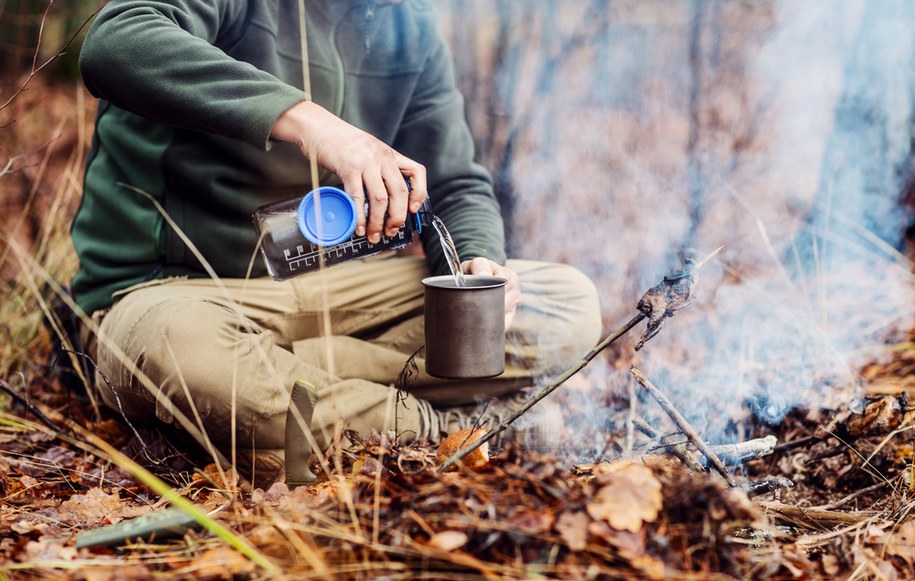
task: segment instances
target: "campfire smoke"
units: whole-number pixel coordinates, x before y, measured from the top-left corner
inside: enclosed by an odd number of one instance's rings
[[[724,243],[726,249],[702,271],[702,285],[689,305],[636,354],[635,338],[583,372],[594,391],[569,390],[586,401],[576,433],[607,428],[616,402],[633,388],[626,368],[633,362],[668,396],[708,443],[723,445],[745,440],[744,424],[751,418],[776,425],[792,410],[836,406],[862,385],[855,369],[912,326],[915,289],[911,264],[900,252],[913,217],[899,201],[915,174],[911,129],[915,113],[915,5],[906,1],[821,3],[815,0],[771,0],[757,3],[642,3],[616,7],[598,27],[599,14],[572,9],[535,35],[533,20],[513,26],[505,45],[535,37],[553,59],[548,80],[514,71],[538,72],[522,55],[500,75],[516,79],[500,125],[491,135],[510,137],[511,166],[495,168],[519,199],[508,208],[515,255],[572,263],[594,278],[600,291],[606,330],[623,323],[644,292],[688,257],[697,258]],[[644,393],[639,400],[643,416],[653,424],[665,416]],[[639,11],[663,11],[663,24],[643,18]],[[612,427],[625,430],[625,417]]]

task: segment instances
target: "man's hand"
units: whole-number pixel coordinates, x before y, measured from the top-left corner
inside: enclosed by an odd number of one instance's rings
[[[316,163],[340,176],[345,190],[355,201],[357,212],[357,236],[366,235],[370,243],[378,243],[382,234],[393,237],[405,223],[408,212],[417,212],[427,195],[426,172],[422,165],[402,155],[375,137],[347,123],[312,101],[304,101],[292,107],[278,118],[271,131],[271,138],[298,144],[303,155],[309,159],[314,154]],[[368,218],[363,211],[366,198],[369,206]],[[410,181],[410,190],[406,187],[405,178]]]
[[[461,262],[462,272],[466,274],[485,275],[498,277],[506,279],[505,294],[505,330],[509,330],[522,296],[517,273],[510,269],[486,258],[479,257]]]

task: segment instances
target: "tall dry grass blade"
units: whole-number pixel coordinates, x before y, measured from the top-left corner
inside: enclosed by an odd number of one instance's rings
[[[325,338],[325,345],[326,369],[331,377],[336,376],[334,352],[330,339],[333,335],[330,311],[330,300],[327,284],[321,284],[322,310],[322,334]],[[309,67],[307,20],[305,0],[298,0],[298,9],[300,42],[303,82],[303,89],[308,99],[312,99],[312,91]],[[317,152],[313,144],[308,156],[311,184],[313,188],[319,187],[319,171],[317,163]],[[345,493],[343,497],[351,515],[355,527],[359,530],[359,522],[351,494]],[[335,446],[335,465],[338,471],[338,478],[344,478],[344,473],[341,446]],[[319,274],[324,268],[324,260],[323,255],[319,255]],[[316,210],[320,216],[320,195],[316,195]],[[340,410],[339,406],[333,404],[333,410]],[[342,414],[338,413],[337,421],[342,420]],[[318,221],[319,230],[322,222]]]
[[[265,514],[273,525],[280,531],[287,540],[314,570],[314,575],[320,578],[332,578],[332,573],[327,564],[320,554],[307,544],[296,532],[292,524],[281,515],[267,506],[264,507]]]
[[[67,120],[61,120],[53,134],[53,137],[46,142],[35,151],[44,149],[44,153],[34,180],[27,196],[24,204],[12,227],[5,232],[4,236],[9,239],[15,239],[23,225],[29,216],[36,199],[50,156],[53,153],[54,145],[61,135],[63,126]],[[2,264],[8,259],[10,250],[9,245],[0,252],[0,264]],[[12,163],[13,158],[11,158],[8,163]],[[26,155],[16,157],[24,157]]]
[[[34,259],[17,244],[13,242],[12,247],[26,275],[27,281],[33,293],[38,293],[38,287],[33,278],[38,278],[54,290],[61,301],[77,315],[81,323],[87,327],[112,354],[148,392],[158,398],[159,389],[151,379],[137,367],[136,363],[124,353],[118,345],[107,339],[98,326],[90,317],[86,316],[73,300],[47,272],[41,265],[35,263]],[[210,441],[206,433],[198,430],[196,426],[182,411],[174,407],[173,412],[175,418],[181,426],[199,442]],[[218,464],[228,462],[221,453],[212,459]],[[204,449],[215,449],[211,444]]]

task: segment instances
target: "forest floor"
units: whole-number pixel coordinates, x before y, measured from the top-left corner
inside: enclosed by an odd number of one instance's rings
[[[678,433],[649,436],[633,431],[633,402],[581,374],[555,392],[570,420],[598,405],[615,411],[589,434],[567,434],[569,440],[604,442],[589,458],[566,450],[538,453],[507,446],[478,469],[440,472],[435,446],[424,442],[404,444],[391,434],[376,434],[366,440],[342,430],[336,443],[315,457],[316,483],[291,490],[283,483],[256,489],[236,473],[223,471],[155,427],[131,425],[113,412],[96,407],[65,364],[47,315],[53,292],[46,279],[66,280],[73,256],[65,241],[66,226],[49,227],[47,218],[73,212],[91,112],[79,91],[40,88],[16,103],[26,113],[41,104],[45,127],[61,126],[53,148],[28,137],[50,134],[27,125],[28,115],[0,144],[4,153],[29,152],[0,185],[25,184],[4,197],[6,241],[20,240],[3,254],[16,264],[2,284],[0,404],[0,579],[280,578],[487,579],[545,578],[566,579],[634,578],[729,579],[912,578],[915,562],[915,412],[908,399],[915,386],[915,331],[901,328],[886,354],[857,369],[866,391],[844,387],[830,409],[796,409],[775,426],[751,420],[741,432],[745,441],[773,436],[778,440],[769,455],[736,464],[722,474],[697,466],[704,455]],[[178,533],[96,547],[77,547],[79,533],[157,513],[171,504],[197,520],[183,521]],[[627,365],[625,353],[616,352],[615,365]],[[675,322],[660,332],[676,334]]]

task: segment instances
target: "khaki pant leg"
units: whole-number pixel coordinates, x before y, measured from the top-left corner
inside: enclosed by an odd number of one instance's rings
[[[99,377],[100,394],[106,404],[135,420],[155,417],[167,423],[179,423],[206,448],[210,441],[228,457],[234,428],[236,446],[243,448],[282,448],[290,388],[300,378],[318,387],[319,399],[312,426],[319,444],[325,445],[337,419],[364,434],[396,425],[410,434],[421,430],[418,406],[410,396],[397,407],[394,389],[358,378],[342,379],[303,361],[281,346],[291,340],[250,319],[248,313],[265,320],[295,318],[299,311],[288,303],[289,286],[265,280],[239,281],[223,280],[219,286],[204,280],[172,280],[139,288],[123,296],[102,319],[97,351],[99,370],[111,381],[111,388]]]
[[[238,447],[281,448],[289,393],[295,380],[303,379],[318,387],[319,397],[312,426],[320,445],[325,444],[335,422],[341,419],[361,433],[397,427],[406,436],[422,432],[421,403],[411,396],[397,397],[394,384],[411,354],[424,345],[421,279],[428,274],[423,258],[381,257],[351,262],[281,283],[266,279],[240,280],[169,280],[133,290],[120,299],[102,321],[102,336],[98,353],[99,368],[113,381],[113,392],[100,382],[103,401],[131,417],[148,418],[153,413],[165,422],[179,422],[192,433],[198,428],[222,449],[231,442],[233,422]],[[561,265],[527,261],[508,262],[519,273],[524,297],[507,339],[506,374],[486,381],[445,381],[424,374],[424,361],[417,358],[419,373],[409,384],[410,393],[441,407],[471,403],[536,383],[574,362],[598,341],[600,329],[599,309],[593,284],[577,270]],[[331,338],[322,338],[328,321]]]

